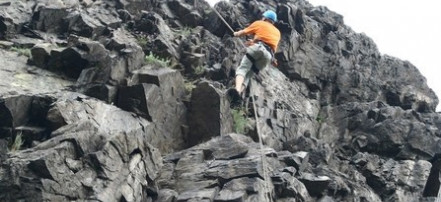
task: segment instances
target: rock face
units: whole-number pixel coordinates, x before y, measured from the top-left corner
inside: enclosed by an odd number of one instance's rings
[[[134,117],[129,113],[95,100],[84,98],[80,95],[66,95],[67,99],[55,102],[49,110],[47,116],[48,121],[54,130],[50,135],[49,139],[29,149],[16,152],[1,164],[2,176],[1,186],[3,191],[2,200],[13,201],[19,196],[25,200],[66,200],[70,198],[83,199],[92,199],[105,201],[122,200],[141,200],[147,196],[143,195],[154,186],[154,181],[161,167],[161,158],[159,150],[149,144],[149,123],[145,120]],[[106,119],[107,116],[112,116],[112,119]]]
[[[114,1],[81,1],[13,0],[0,2],[0,159],[0,201],[287,201],[434,201],[440,188],[441,116],[435,111],[438,99],[416,67],[406,61],[379,53],[375,44],[367,35],[356,33],[344,24],[342,16],[323,7],[314,7],[305,0],[261,1],[232,0],[219,2],[215,8],[235,30],[242,29],[268,9],[276,10],[280,20],[276,25],[282,31],[282,41],[275,55],[280,66],[266,68],[252,80],[243,107],[232,110],[225,94],[243,54],[242,39],[234,38],[229,30],[205,1],[183,0],[159,1],[118,0]],[[236,133],[240,126],[244,134]]]

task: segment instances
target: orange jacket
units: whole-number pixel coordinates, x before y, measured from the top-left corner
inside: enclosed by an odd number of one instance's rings
[[[248,35],[252,34],[253,36],[254,34],[254,39],[255,41],[259,40],[262,41],[268,45],[272,48],[274,52],[276,52],[281,36],[281,34],[279,30],[271,23],[263,20],[257,20],[250,25],[246,28],[242,30],[243,34]]]

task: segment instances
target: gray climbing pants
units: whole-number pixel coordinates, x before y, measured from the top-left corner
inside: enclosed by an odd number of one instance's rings
[[[261,70],[265,68],[271,62],[272,56],[271,52],[268,51],[263,44],[263,42],[258,42],[246,48],[246,55],[244,55],[239,66],[236,70],[236,76],[240,75],[244,77],[244,81],[243,85],[246,87],[254,74],[254,71],[251,71],[253,64],[257,70]],[[253,62],[247,57],[252,57],[254,60],[254,65]]]

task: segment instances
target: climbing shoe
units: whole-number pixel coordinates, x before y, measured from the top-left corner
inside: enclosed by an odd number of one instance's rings
[[[227,92],[228,98],[230,102],[230,106],[233,108],[237,108],[241,106],[242,102],[242,98],[238,92],[235,88],[231,88],[227,90]]]

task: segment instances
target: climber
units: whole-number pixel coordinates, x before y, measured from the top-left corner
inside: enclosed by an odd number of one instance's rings
[[[241,102],[242,94],[254,73],[256,74],[272,62],[275,66],[277,63],[274,57],[274,53],[277,49],[281,37],[281,33],[274,25],[277,20],[277,14],[271,10],[263,12],[262,20],[257,20],[244,29],[236,32],[234,32],[234,36],[238,37],[246,35],[254,35],[253,39],[246,42],[246,53],[243,57],[239,66],[236,70],[235,84],[235,88],[230,88],[227,92],[233,104],[236,105]]]

